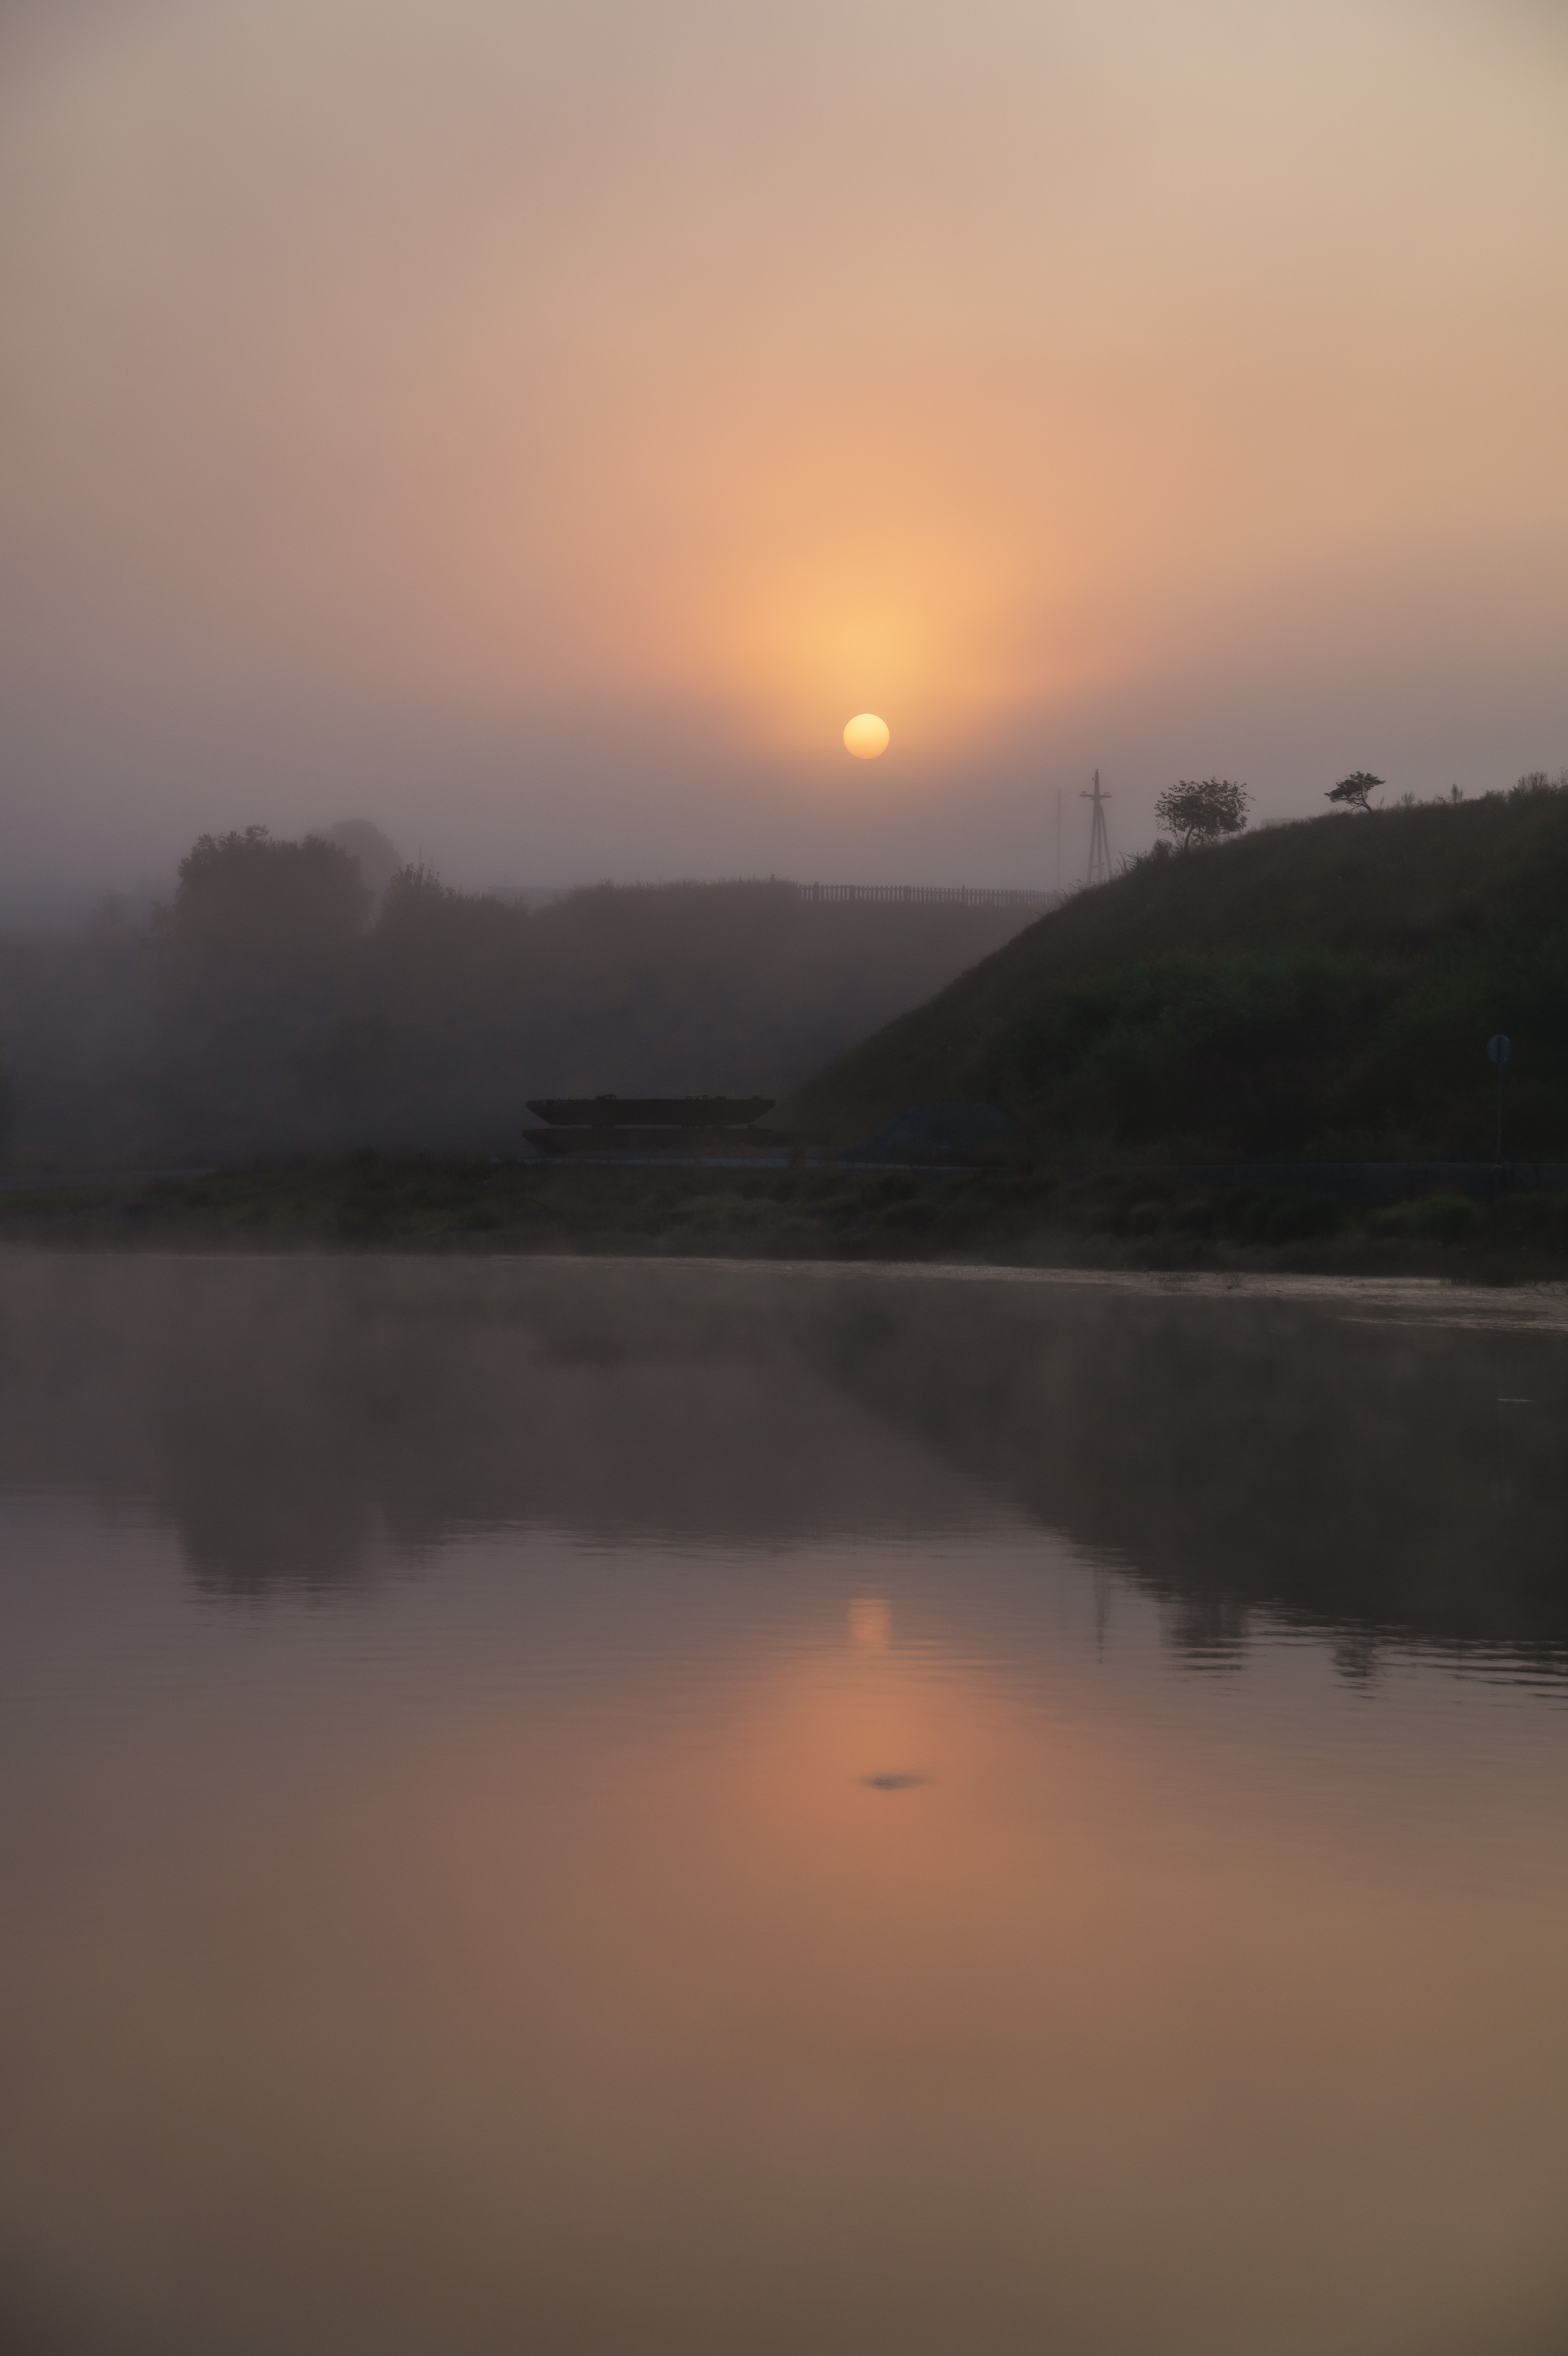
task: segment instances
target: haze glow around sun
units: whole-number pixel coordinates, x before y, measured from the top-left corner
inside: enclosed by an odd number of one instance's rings
[[[858,759],[868,760],[878,758],[885,752],[891,740],[891,733],[887,724],[880,716],[869,712],[862,712],[850,719],[843,732],[843,741],[848,751]]]
[[[1568,0],[1008,0],[567,5],[552,0],[182,0],[53,8],[0,4],[0,916],[166,878],[198,832],[261,822],[289,835],[359,812],[467,886],[780,873],[923,881],[1053,880],[1055,792],[1072,815],[1096,765],[1114,781],[1117,852],[1152,838],[1154,797],[1179,776],[1245,778],[1260,819],[1322,813],[1333,780],[1363,766],[1424,798],[1568,763]],[[884,732],[855,743],[870,695],[900,713],[900,760]]]

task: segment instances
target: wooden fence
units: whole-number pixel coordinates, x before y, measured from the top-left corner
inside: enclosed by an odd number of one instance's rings
[[[994,887],[842,884],[803,884],[796,887],[803,901],[810,903],[859,902],[910,905],[1046,910],[1055,905],[1061,895],[1051,892]]]

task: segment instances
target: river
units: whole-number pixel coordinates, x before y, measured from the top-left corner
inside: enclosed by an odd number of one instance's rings
[[[0,1256],[0,2338],[12,2356],[1548,2356],[1568,2329],[1568,1311],[1558,1294],[653,1262],[16,1253]]]

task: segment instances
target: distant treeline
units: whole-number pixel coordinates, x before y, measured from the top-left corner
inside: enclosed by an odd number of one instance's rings
[[[0,937],[0,1049],[10,1089],[9,1151],[19,1161],[229,1157],[255,1153],[501,1146],[518,1138],[532,1094],[784,1091],[1004,943],[1031,920],[1029,908],[816,900],[780,882],[586,888],[539,907],[448,888],[428,867],[378,865],[368,827],[296,841],[276,841],[261,829],[201,839],[181,864],[173,898],[147,921],[127,922],[111,909],[73,938]]]

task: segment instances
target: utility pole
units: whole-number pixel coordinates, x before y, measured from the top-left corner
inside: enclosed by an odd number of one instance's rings
[[[1098,768],[1093,773],[1093,791],[1080,797],[1091,800],[1093,807],[1092,833],[1086,881],[1091,886],[1110,880],[1111,867],[1104,805],[1112,798],[1102,790]]]
[[[1062,880],[1062,792],[1059,787],[1056,795],[1056,841],[1055,862],[1055,890],[1059,900],[1061,894]]]

